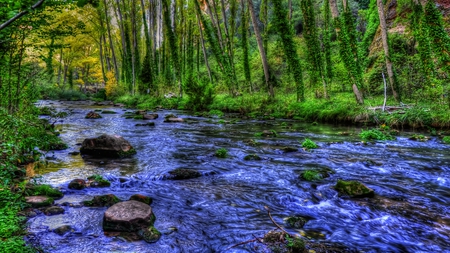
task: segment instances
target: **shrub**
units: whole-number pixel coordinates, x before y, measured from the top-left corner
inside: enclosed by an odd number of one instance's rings
[[[314,142],[311,140],[307,138],[308,139],[305,139],[302,143],[302,147],[308,149],[308,150],[310,149],[314,149],[318,148],[318,145]]]
[[[216,157],[222,158],[226,158],[228,156],[228,152],[225,148],[222,148],[218,149],[215,153]]]
[[[448,144],[450,144],[450,136],[446,136],[442,139],[443,143]]]
[[[377,129],[371,129],[369,130],[364,130],[360,133],[360,137],[364,140],[395,140],[396,138],[391,135],[391,134],[383,132]]]

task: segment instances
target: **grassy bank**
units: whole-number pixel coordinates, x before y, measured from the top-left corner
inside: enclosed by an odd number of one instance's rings
[[[25,218],[17,215],[20,211],[27,207],[25,200],[26,193],[25,188],[27,176],[25,166],[39,160],[42,154],[50,149],[59,148],[63,148],[66,146],[60,140],[48,122],[38,119],[39,110],[31,106],[28,110],[10,114],[0,108],[0,142],[0,224],[0,252],[35,252],[36,250],[26,244],[23,238],[25,234],[24,226]]]
[[[436,129],[446,129],[450,128],[450,114],[447,107],[437,103],[433,104],[408,101],[411,102],[400,106],[393,101],[388,100],[387,105],[395,106],[394,110],[382,112],[380,106],[383,105],[383,97],[376,97],[366,98],[364,106],[358,106],[352,94],[335,94],[330,100],[309,98],[306,102],[297,103],[295,95],[279,95],[275,100],[269,101],[265,93],[256,93],[254,94],[246,94],[234,97],[227,94],[220,94],[215,96],[212,104],[208,106],[208,110],[219,110],[223,112],[229,112],[238,113],[253,118],[283,118],[294,119],[312,122],[321,122],[345,124],[353,124],[380,125],[384,124],[393,128],[402,129],[419,129],[423,130]],[[148,110],[152,110],[159,107],[170,109],[182,109],[191,110],[188,106],[189,102],[189,98],[185,96],[181,99],[177,98],[156,98],[143,95],[137,96],[124,95],[115,99],[115,102],[124,104],[128,107]]]

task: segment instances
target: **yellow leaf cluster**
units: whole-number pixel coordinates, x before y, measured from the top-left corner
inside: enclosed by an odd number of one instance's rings
[[[107,80],[105,87],[106,92],[106,96],[109,98],[113,96],[117,91],[118,88],[117,81],[113,72],[112,71],[108,71],[106,74]]]

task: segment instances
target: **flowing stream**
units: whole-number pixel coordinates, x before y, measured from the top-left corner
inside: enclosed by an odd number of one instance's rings
[[[93,106],[91,102],[63,102],[41,101],[41,106],[54,106],[57,110],[72,112],[55,125],[61,132],[61,137],[69,146],[68,150],[49,152],[46,156],[52,157],[46,169],[41,169],[39,181],[61,188],[66,195],[55,203],[60,204],[67,202],[76,206],[64,206],[65,214],[51,216],[39,215],[27,221],[30,233],[28,239],[49,252],[135,252],[256,252],[255,244],[247,244],[227,250],[230,246],[258,237],[275,228],[263,206],[268,206],[275,221],[283,226],[283,218],[294,215],[307,216],[309,220],[301,230],[288,229],[289,233],[301,234],[319,242],[325,241],[340,244],[360,252],[450,252],[450,146],[433,137],[427,142],[410,141],[405,133],[396,140],[363,145],[358,135],[361,129],[353,127],[322,125],[286,120],[243,120],[227,123],[230,119],[196,117],[181,111],[159,111],[154,127],[135,125],[144,121],[124,118],[125,109],[109,106]],[[124,201],[136,192],[153,198],[152,208],[156,216],[155,227],[163,233],[160,241],[150,244],[142,241],[128,242],[120,238],[104,236],[102,229],[102,218],[106,208],[76,207],[82,201],[91,199],[96,195],[113,193]],[[103,133],[121,135],[135,147],[137,155],[126,159],[97,159],[68,155],[72,151],[78,151],[80,143],[86,138],[98,136]],[[352,199],[339,197],[333,187],[338,179],[358,180],[375,190],[376,196],[371,199]],[[67,189],[68,182],[76,178],[85,178],[94,174],[101,174],[113,183],[110,188],[91,188],[79,191]],[[202,177],[186,180],[164,180],[164,174],[177,168],[191,168],[202,172]],[[320,182],[307,182],[298,177],[306,169],[328,169],[336,172]],[[104,118],[94,120],[83,117],[93,109],[114,110],[119,114],[101,114]],[[172,112],[185,119],[186,123],[163,123],[164,115]],[[321,147],[309,152],[301,149],[301,143],[306,137],[314,141]],[[63,225],[72,225],[73,231],[61,237],[50,231]],[[255,133],[273,129],[278,133],[278,137],[255,137]],[[226,148],[229,154],[228,158],[216,158],[213,153],[220,148]],[[244,161],[247,154],[257,154],[263,159],[259,161]],[[297,152],[283,152],[282,147],[298,147]],[[348,132],[348,137],[338,132]],[[261,144],[255,146],[251,139]]]

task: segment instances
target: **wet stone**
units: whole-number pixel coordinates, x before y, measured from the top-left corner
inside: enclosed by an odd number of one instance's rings
[[[62,214],[66,211],[61,207],[57,206],[52,206],[50,207],[49,207],[44,210],[44,214],[48,216]]]
[[[85,154],[94,156],[107,157],[127,157],[136,154],[136,152],[129,142],[122,137],[118,135],[111,135],[103,134],[98,137],[92,138],[88,138],[84,140],[80,149],[81,154]]]
[[[141,202],[146,204],[149,205],[152,203],[153,199],[147,196],[145,196],[141,194],[135,194],[131,196],[129,200],[133,200]]]
[[[85,201],[82,203],[86,206],[95,207],[109,207],[114,205],[115,204],[120,202],[121,200],[114,195],[112,194],[109,194],[105,195],[96,196],[90,201]]]
[[[357,181],[350,181],[338,180],[338,181],[335,186],[335,189],[340,193],[347,196],[356,198],[361,197],[374,197],[374,191],[363,184]]]
[[[68,186],[69,189],[81,190],[85,188],[86,187],[86,183],[85,180],[81,179],[75,179],[71,181]]]
[[[188,169],[180,168],[168,172],[169,175],[168,175],[165,177],[166,179],[179,180],[189,179],[201,177],[202,174],[196,170],[192,169]]]
[[[98,119],[103,117],[99,114],[93,111],[89,112],[85,117],[87,119]]]
[[[53,230],[53,232],[57,234],[62,236],[63,235],[72,230],[72,227],[69,225],[65,225],[61,226]]]

